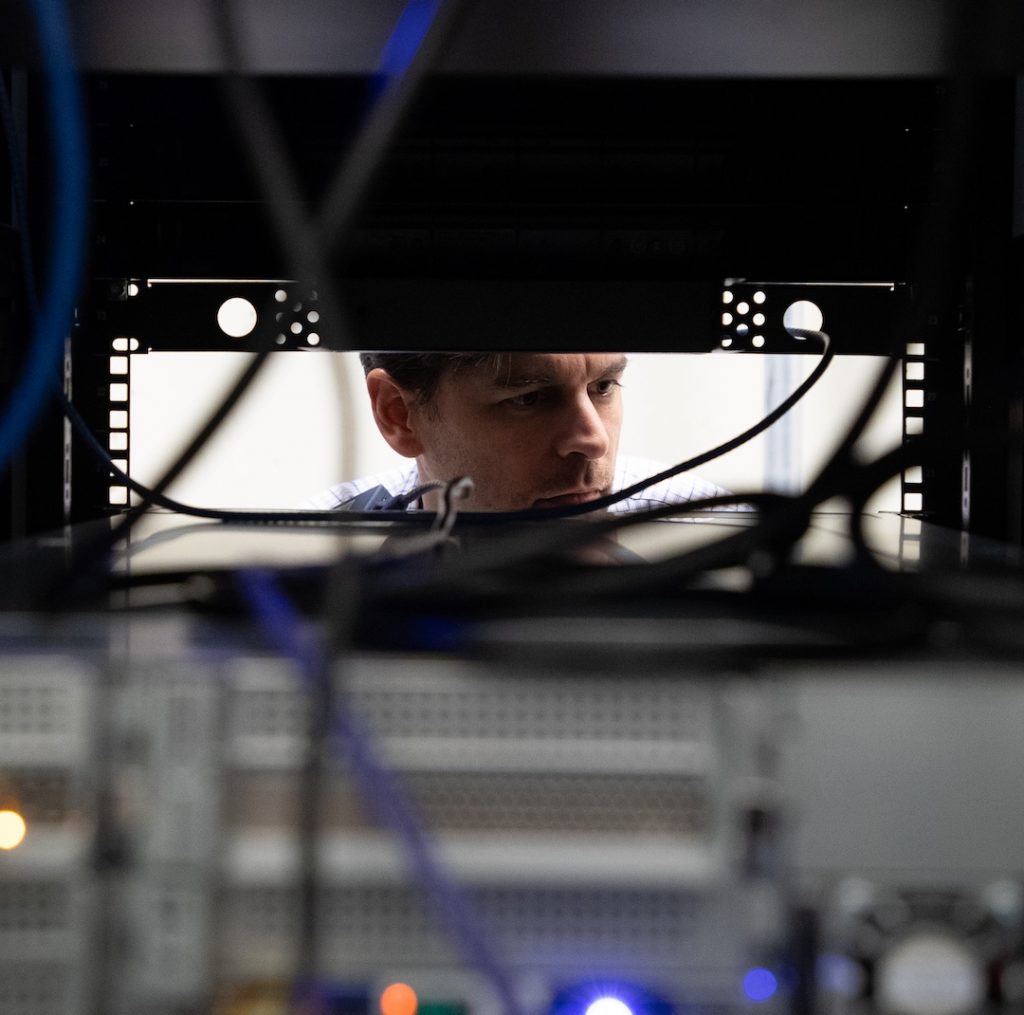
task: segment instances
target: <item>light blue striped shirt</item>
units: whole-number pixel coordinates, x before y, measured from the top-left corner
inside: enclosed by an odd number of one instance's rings
[[[635,511],[646,510],[670,503],[681,503],[710,497],[727,495],[729,491],[690,473],[684,473],[654,485],[638,494],[612,505],[610,511]],[[358,479],[337,484],[312,499],[311,507],[321,510],[332,510],[341,506],[359,494],[378,486],[384,487],[392,497],[408,493],[420,483],[416,461],[410,461],[409,465]],[[656,461],[628,456],[620,456],[616,465],[613,490],[621,490],[665,470],[666,466]]]

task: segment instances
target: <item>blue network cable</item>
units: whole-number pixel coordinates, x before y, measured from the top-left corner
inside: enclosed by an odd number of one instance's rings
[[[28,222],[26,188],[22,163],[22,153],[19,149],[17,134],[12,113],[12,103],[2,74],[0,74],[0,118],[8,153],[8,159],[21,254],[25,289],[33,322],[38,316],[38,294],[36,286],[35,270]]]
[[[81,93],[74,65],[67,13],[61,0],[30,0],[48,80],[48,106],[52,164],[55,176],[51,215],[50,264],[48,278],[23,370],[0,422],[0,470],[4,469],[29,435],[50,394],[59,367],[65,338],[69,330],[83,270],[87,211],[87,164]]]
[[[507,1015],[522,1015],[510,976],[490,946],[478,916],[461,889],[435,857],[425,832],[392,773],[379,760],[371,737],[341,696],[330,719],[333,747],[344,747],[364,803],[398,837],[416,881],[425,891],[437,918],[458,944],[466,960],[492,984]],[[311,631],[304,630],[302,619],[272,573],[262,569],[241,570],[236,579],[260,627],[281,654],[297,663],[309,690],[315,690],[321,681],[330,679],[329,661]]]
[[[403,76],[419,50],[422,42],[443,0],[409,0],[383,48],[374,81],[375,97],[384,91],[390,82]]]

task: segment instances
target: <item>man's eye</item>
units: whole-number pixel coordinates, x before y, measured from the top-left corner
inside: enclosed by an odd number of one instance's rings
[[[504,400],[503,404],[507,405],[514,408],[528,408],[537,405],[542,397],[540,391],[529,391],[516,396],[511,397]]]
[[[599,396],[609,396],[620,386],[620,382],[615,379],[605,379],[597,382],[594,386],[594,392]]]

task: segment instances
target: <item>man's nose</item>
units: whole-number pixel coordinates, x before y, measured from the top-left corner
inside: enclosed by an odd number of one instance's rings
[[[556,441],[556,449],[559,455],[564,457],[573,454],[581,454],[589,460],[600,459],[608,453],[610,447],[609,436],[605,423],[587,392],[572,402],[567,408]]]

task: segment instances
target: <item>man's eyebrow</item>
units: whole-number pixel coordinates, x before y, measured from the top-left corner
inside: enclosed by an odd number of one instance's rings
[[[552,383],[554,378],[552,374],[530,372],[517,374],[508,373],[491,378],[488,383],[491,387],[500,389],[526,387],[537,385],[548,385]]]
[[[550,373],[538,372],[523,372],[517,373],[507,372],[490,378],[488,383],[492,388],[501,389],[509,389],[536,386],[546,386],[556,383],[556,376]],[[628,361],[627,357],[623,355],[599,374],[599,378],[620,374],[625,370]]]

